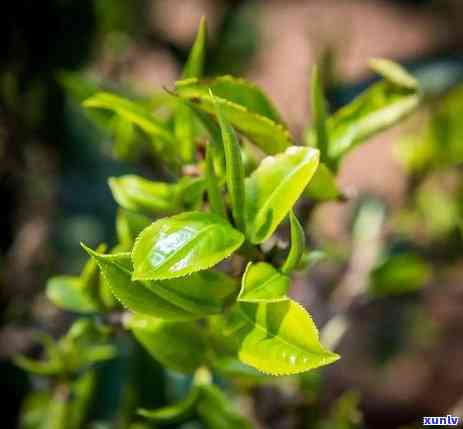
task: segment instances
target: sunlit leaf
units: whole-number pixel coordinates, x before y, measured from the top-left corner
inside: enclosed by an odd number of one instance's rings
[[[411,90],[418,90],[418,83],[416,79],[410,74],[400,65],[394,62],[387,59],[379,58],[375,58],[370,60],[370,66],[373,70],[391,83],[398,86]]]
[[[190,101],[201,109],[212,114],[216,114],[216,109],[208,90],[211,89],[224,114],[233,126],[257,145],[266,153],[272,154],[280,152],[292,144],[292,138],[285,125],[281,123],[280,117],[272,105],[259,89],[245,81],[227,76],[210,81],[199,81],[195,79],[188,79],[176,83],[176,89],[179,96]]]
[[[202,77],[205,62],[207,43],[207,28],[206,21],[204,17],[202,17],[200,22],[199,27],[194,43],[192,47],[187,61],[184,67],[182,74],[182,79]]]
[[[136,242],[132,254],[134,269],[133,280],[151,280],[176,278],[211,267],[227,257],[241,245],[244,239],[243,235],[232,227],[222,218],[216,215],[197,212],[187,212],[182,214],[158,220],[142,232]]]
[[[203,336],[203,332],[198,326],[191,322],[178,322],[166,321],[150,317],[135,315],[130,318],[126,325],[129,327],[137,339],[148,351],[153,357],[166,367],[180,372],[191,373],[200,366],[204,364],[206,351],[206,341]]]
[[[308,313],[297,303],[289,299],[272,303],[238,303],[225,318],[214,319],[216,324],[214,328],[219,329],[223,336],[235,350],[241,361],[263,372],[274,375],[286,375],[299,373],[331,363],[337,360],[339,356],[327,350],[320,344],[317,329]]]
[[[265,158],[258,167],[245,182],[246,198],[246,235],[252,243],[260,243],[268,239],[289,212],[310,181],[318,166],[318,151],[314,149],[295,146],[287,149],[285,153]]]
[[[237,301],[246,302],[274,302],[287,299],[287,294],[290,284],[290,279],[275,268],[270,264],[263,262],[257,263],[249,263],[243,276],[242,281],[241,290]]]
[[[290,211],[291,239],[290,250],[286,260],[281,269],[282,272],[287,274],[292,272],[298,266],[305,249],[305,238],[304,231],[293,211]]]

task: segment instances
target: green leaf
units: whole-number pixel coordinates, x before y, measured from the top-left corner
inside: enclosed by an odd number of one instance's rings
[[[226,219],[227,217],[225,206],[222,196],[221,187],[215,171],[212,152],[213,150],[209,144],[206,149],[205,171],[206,185],[210,207],[212,212]]]
[[[242,284],[240,293],[238,297],[238,301],[245,302],[274,302],[287,299],[287,294],[290,284],[290,278],[280,272],[270,264],[265,262],[254,263],[250,262],[247,266],[242,279]]]
[[[315,65],[312,75],[312,83],[311,87],[312,91],[311,96],[313,121],[316,137],[316,146],[320,152],[320,162],[328,162],[328,135],[326,126],[327,112],[327,103],[324,95],[323,88],[318,68]]]
[[[127,251],[131,249],[134,241],[141,231],[150,225],[152,221],[148,216],[122,209],[119,209],[116,218],[116,230],[119,244]],[[110,253],[119,253],[114,251]]]
[[[429,280],[431,276],[431,270],[428,264],[420,257],[411,253],[395,255],[389,257],[372,271],[370,281],[369,293],[376,297],[391,295],[397,295],[405,293],[413,292],[423,287]]]
[[[306,188],[305,193],[306,196],[314,200],[322,201],[335,200],[342,197],[342,195],[338,188],[334,174],[331,171],[324,163],[320,163],[318,168],[313,177],[308,187]]]
[[[137,339],[147,350],[151,355],[163,365],[178,372],[191,373],[204,364],[207,347],[203,332],[198,326],[190,322],[172,322],[145,316],[135,316],[130,318],[127,324]]]
[[[181,423],[185,421],[193,415],[201,394],[201,386],[193,385],[188,394],[183,400],[173,405],[168,406],[153,410],[141,409],[138,410],[138,414],[153,421],[161,423]]]
[[[132,254],[134,269],[133,280],[157,280],[181,277],[211,267],[227,257],[243,243],[244,238],[242,234],[233,228],[222,218],[216,215],[197,212],[186,212],[179,215],[161,219],[155,222],[143,231],[137,239]]]
[[[78,277],[62,276],[50,278],[47,284],[46,295],[59,308],[70,311],[83,314],[88,314],[95,313],[101,310],[99,304],[83,286],[81,281]]]
[[[209,429],[252,429],[252,428],[248,421],[239,414],[231,402],[218,387],[212,384],[201,385],[201,393],[200,398],[197,404],[197,413]]]
[[[281,269],[282,273],[288,274],[292,272],[298,266],[305,249],[305,236],[304,231],[293,211],[291,209],[290,213],[291,237],[291,245],[289,253],[287,258]]]
[[[92,108],[109,110],[119,115],[128,121],[135,124],[148,135],[152,137],[156,150],[166,159],[170,161],[176,161],[174,149],[176,146],[176,138],[166,126],[152,115],[150,111],[141,104],[107,92],[100,92],[83,101],[83,106],[87,108]]]
[[[227,120],[220,105],[211,93],[212,98],[215,106],[221,129],[223,145],[225,150],[226,170],[226,179],[228,192],[230,196],[233,217],[238,228],[243,232],[245,225],[245,198],[244,175],[244,169],[239,142],[234,130]]]
[[[206,21],[204,17],[202,17],[200,22],[199,27],[194,43],[192,47],[187,61],[184,67],[182,74],[182,79],[201,77],[202,76],[205,62],[207,43],[207,28]]]
[[[245,182],[246,198],[246,235],[253,244],[260,243],[268,239],[286,216],[308,184],[317,168],[319,159],[318,150],[311,148],[293,146],[284,153],[271,157],[265,158],[258,167]]]
[[[284,375],[295,374],[329,364],[337,360],[339,356],[325,349],[320,343],[317,329],[310,316],[300,305],[290,299],[282,301],[270,303],[238,303],[225,318],[214,319],[216,323],[214,328],[219,329],[223,337],[236,352],[241,361],[265,373],[276,375]]]
[[[273,106],[257,87],[243,80],[233,78],[228,75],[211,81],[199,81],[195,78],[177,82],[176,87],[177,92],[180,97],[190,101],[198,107],[208,113],[217,114],[209,89],[213,92],[217,103],[222,109],[224,114],[233,126],[257,145],[265,152],[271,154],[277,153],[282,151],[292,144],[292,138],[286,126],[282,123],[279,115]]]
[[[181,160],[185,163],[193,163],[195,158],[195,120],[196,118],[190,108],[180,103],[179,102],[175,109],[174,118],[174,133],[179,143],[177,149]]]
[[[418,83],[416,79],[410,74],[400,65],[394,62],[387,59],[378,58],[370,59],[370,66],[374,71],[393,84],[413,91],[418,90]]]
[[[142,212],[148,214],[169,214],[181,210],[181,205],[179,193],[179,187],[175,184],[151,181],[135,175],[125,175],[117,178],[113,177],[109,178],[108,182],[114,198],[119,205],[128,210]]]
[[[141,282],[132,281],[131,261],[129,253],[110,255],[103,255],[97,253],[83,245],[84,248],[97,262],[103,275],[104,280],[114,295],[124,306],[133,312],[169,320],[190,320],[198,317],[198,316],[171,302],[158,295],[148,288]]]
[[[372,136],[394,125],[415,110],[419,104],[421,97],[419,93],[394,85],[387,81],[383,81],[373,85],[348,105],[342,108],[329,118],[326,123],[329,143],[328,156],[330,162],[337,166],[342,158],[351,150]],[[309,146],[314,146],[315,131],[311,130],[306,138]]]

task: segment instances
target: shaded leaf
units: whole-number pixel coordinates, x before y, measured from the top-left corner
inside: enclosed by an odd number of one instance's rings
[[[222,218],[216,215],[197,212],[187,212],[172,217],[160,219],[144,230],[137,239],[132,254],[134,269],[133,280],[148,280],[167,279],[181,277],[191,273],[209,268],[227,257],[241,245],[244,239],[243,235],[232,227]]]
[[[50,279],[47,283],[46,293],[48,298],[58,307],[62,309],[82,314],[95,313],[101,310],[99,304],[83,286],[81,281],[78,277],[62,276],[58,276]]]
[[[226,162],[226,179],[227,187],[231,202],[233,217],[237,227],[244,232],[245,222],[245,198],[244,175],[244,167],[239,142],[234,130],[228,121],[215,97],[211,94],[215,106],[221,130]]]
[[[189,320],[199,317],[187,310],[166,300],[149,289],[142,282],[132,281],[132,265],[129,253],[112,255],[105,255],[99,254],[88,248],[83,245],[84,249],[97,261],[106,283],[116,298],[121,302],[123,306],[134,312],[170,320]]]
[[[293,146],[284,153],[271,157],[265,158],[258,167],[245,182],[246,196],[246,235],[252,243],[261,243],[269,238],[291,209],[310,181],[318,166],[318,151],[311,148]]]
[[[204,364],[206,351],[206,341],[199,326],[189,322],[178,322],[166,321],[146,316],[133,315],[126,324],[131,330],[137,339],[148,351],[153,357],[166,367],[184,373],[191,373],[199,367]]]
[[[272,303],[238,303],[225,318],[215,318],[215,329],[220,329],[224,338],[236,352],[241,361],[263,372],[274,375],[286,375],[299,373],[331,363],[337,360],[339,356],[327,350],[320,344],[317,329],[308,313],[297,303],[289,299]]]
[[[282,273],[288,274],[292,272],[298,266],[305,249],[305,236],[304,231],[293,211],[291,209],[290,213],[291,239],[290,250],[286,260],[281,269]]]
[[[328,135],[326,126],[327,112],[327,103],[324,95],[323,88],[318,68],[315,66],[312,73],[311,96],[311,107],[316,138],[316,146],[320,152],[320,162],[328,162]]]
[[[254,263],[250,262],[247,267],[242,279],[241,291],[238,297],[238,301],[245,302],[274,302],[287,299],[287,294],[290,284],[290,278],[280,272],[270,264],[265,262]]]
[[[210,145],[208,145],[206,151],[205,171],[206,185],[208,195],[208,199],[212,212],[226,219],[227,217],[225,205],[222,196],[221,187],[215,171],[213,159],[212,150]]]
[[[342,195],[338,188],[334,174],[331,171],[324,163],[320,163],[308,187],[306,188],[305,193],[306,196],[312,199],[322,201],[334,200],[340,198]]]

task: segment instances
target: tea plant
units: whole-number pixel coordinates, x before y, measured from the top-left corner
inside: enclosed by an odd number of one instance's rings
[[[139,411],[140,416],[160,423],[184,421],[195,415],[210,428],[251,427],[234,409],[213,381],[214,373],[226,378],[241,374],[256,377],[261,373],[273,376],[297,374],[335,362],[340,357],[320,343],[318,330],[309,313],[289,296],[292,273],[307,269],[319,256],[319,251],[306,249],[305,222],[311,220],[298,201],[319,202],[346,198],[334,180],[345,155],[375,134],[395,124],[418,106],[422,95],[414,78],[398,65],[386,60],[374,60],[371,65],[383,77],[350,104],[331,115],[327,108],[319,72],[314,70],[312,84],[312,124],[305,133],[303,144],[297,145],[277,109],[257,86],[243,79],[229,76],[203,78],[206,50],[206,23],[202,21],[180,81],[163,94],[145,99],[129,99],[119,94],[80,88],[80,97],[86,96],[83,105],[98,125],[112,133],[115,156],[148,165],[166,181],[154,181],[135,175],[109,178],[109,187],[119,207],[116,226],[118,244],[109,250],[103,244],[94,250],[82,243],[90,258],[79,277],[60,276],[52,278],[47,285],[47,295],[58,307],[87,317],[78,320],[64,338],[56,343],[47,337],[44,344],[49,358],[38,362],[25,357],[18,358],[17,363],[31,372],[52,377],[56,387],[47,411],[40,414],[51,428],[78,428],[85,419],[80,411],[79,393],[96,363],[110,358],[115,354],[110,340],[118,335],[133,335],[153,357],[168,369],[194,375],[190,392],[181,403],[165,408]],[[280,227],[288,219],[290,227],[289,245],[282,249]],[[63,78],[70,87],[76,82],[71,75]]]

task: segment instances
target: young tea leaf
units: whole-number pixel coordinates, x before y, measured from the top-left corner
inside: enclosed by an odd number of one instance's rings
[[[318,67],[314,67],[312,77],[311,94],[312,110],[313,120],[316,137],[316,146],[320,152],[320,162],[328,162],[328,135],[326,126],[327,112],[327,103],[324,95],[323,88],[319,72]]]
[[[274,108],[261,92],[247,82],[228,77],[223,77],[216,80],[201,82],[196,79],[189,79],[177,82],[176,87],[177,94],[182,98],[189,101],[200,109],[211,114],[217,114],[217,109],[209,92],[210,88],[214,94],[216,105],[220,105],[224,114],[233,126],[258,146],[266,153],[273,154],[283,151],[292,144],[292,138],[286,126],[280,122],[279,116]]]
[[[394,62],[387,59],[375,58],[370,61],[370,66],[373,70],[391,83],[398,86],[404,88],[414,91],[418,90],[418,83],[416,79],[410,74],[400,65]]]
[[[290,213],[291,237],[291,245],[289,253],[287,258],[281,269],[282,273],[288,274],[295,270],[298,266],[305,249],[305,236],[304,231],[293,211],[291,209]]]
[[[335,200],[342,197],[342,194],[338,188],[335,177],[331,170],[323,163],[320,163],[317,170],[314,175],[309,185],[306,189],[304,193],[308,198],[319,201],[324,201]]]
[[[202,17],[200,22],[199,27],[194,43],[192,47],[187,61],[184,67],[182,74],[182,79],[195,78],[202,76],[204,67],[206,54],[207,44],[207,28],[206,21],[204,17]]]
[[[211,96],[215,105],[219,122],[221,128],[223,145],[224,145],[226,165],[226,179],[228,191],[231,201],[233,217],[238,228],[243,232],[245,225],[245,198],[244,175],[244,169],[242,159],[240,144],[234,130],[227,120],[219,103],[217,103],[215,98],[211,92]]]
[[[164,319],[171,320],[190,320],[198,317],[198,316],[171,302],[157,295],[149,289],[141,282],[132,281],[131,263],[130,254],[125,254],[105,255],[97,253],[83,245],[82,245],[89,255],[93,257],[97,262],[103,275],[104,280],[116,298],[121,302],[123,306],[134,312]]]
[[[222,218],[216,215],[197,212],[186,212],[179,215],[161,219],[155,222],[143,231],[137,239],[132,252],[132,258],[134,267],[133,280],[153,280],[170,279],[187,275],[213,266],[230,255],[234,251],[240,247],[244,239],[243,235],[232,227]]]
[[[206,185],[210,207],[212,212],[226,219],[227,217],[225,206],[222,196],[221,187],[215,172],[211,145],[208,145],[206,150],[205,173],[206,181]]]
[[[254,263],[250,262],[247,267],[242,279],[241,291],[238,297],[238,301],[245,302],[274,302],[287,299],[287,293],[290,286],[290,278],[280,272],[270,264],[265,262]]]
[[[260,243],[269,238],[291,209],[312,178],[318,166],[319,152],[315,149],[295,146],[287,149],[285,153],[265,158],[258,167],[245,182],[246,198],[246,235],[253,244]]]
[[[133,333],[137,339],[147,350],[153,357],[166,367],[182,373],[192,373],[200,366],[204,364],[206,351],[206,341],[203,335],[203,331],[196,325],[190,322],[172,322],[145,316],[135,315],[129,319],[126,325]]]
[[[271,303],[238,303],[225,319],[221,319],[215,327],[223,332],[223,336],[236,351],[241,361],[263,372],[274,375],[286,375],[299,373],[332,363],[338,359],[338,355],[327,350],[320,343],[317,329],[310,316],[300,305],[290,299]]]

